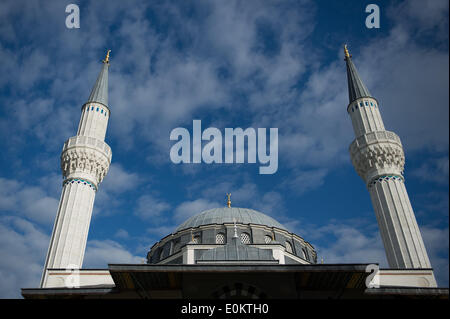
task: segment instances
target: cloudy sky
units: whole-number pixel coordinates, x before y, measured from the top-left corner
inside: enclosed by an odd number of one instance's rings
[[[0,239],[0,297],[20,297],[20,287],[38,287],[60,195],[62,179],[59,158],[64,140],[76,134],[82,106],[86,101],[100,69],[106,50],[111,49],[109,100],[111,115],[106,140],[113,150],[112,166],[97,194],[84,264],[85,268],[106,268],[108,263],[141,263],[152,245],[189,217],[206,209],[225,205],[225,194],[231,191],[233,206],[253,208],[272,216],[316,247],[319,260],[323,257],[325,263],[357,263],[378,262],[384,268],[387,263],[367,188],[351,166],[348,147],[354,138],[351,123],[346,112],[348,101],[346,73],[342,45],[346,42],[362,78],[372,94],[378,99],[386,128],[401,136],[406,156],[405,178],[408,191],[439,285],[448,287],[449,92],[448,0],[376,1],[382,11],[380,29],[365,28],[365,1],[231,1],[41,1],[9,0],[0,2]],[[203,128],[279,128],[279,169],[274,175],[258,175],[259,164],[173,164],[170,160],[170,131],[179,126],[192,131],[193,119],[201,119]],[[67,29],[65,8],[71,2],[80,6],[80,29]]]

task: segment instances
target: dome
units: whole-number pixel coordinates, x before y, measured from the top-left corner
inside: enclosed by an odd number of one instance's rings
[[[255,224],[264,225],[270,227],[275,227],[280,229],[287,230],[284,226],[271,217],[252,209],[232,207],[224,207],[220,208],[216,208],[204,211],[188,219],[177,228],[175,232],[177,232],[185,229],[197,227],[203,225],[214,224],[235,223],[233,222],[244,224]]]

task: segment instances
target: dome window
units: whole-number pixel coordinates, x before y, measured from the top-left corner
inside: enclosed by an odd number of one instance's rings
[[[267,244],[271,243],[272,241],[272,237],[268,235],[267,234],[264,238],[264,242]]]
[[[245,233],[241,233],[240,237],[242,245],[243,244],[249,244],[251,243],[250,236],[249,234],[244,232]]]
[[[165,258],[164,249],[161,249],[159,255],[159,260],[161,260]]]
[[[291,246],[290,242],[286,241],[286,251],[292,254],[293,253],[292,244]]]
[[[223,233],[220,233],[216,234],[216,244],[225,244],[225,235]]]
[[[308,260],[308,256],[306,248],[302,248],[303,255],[306,260]]]

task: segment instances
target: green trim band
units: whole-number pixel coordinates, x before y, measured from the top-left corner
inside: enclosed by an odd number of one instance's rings
[[[83,183],[84,185],[88,185],[90,187],[95,191],[97,191],[97,188],[94,183],[90,182],[90,181],[79,178],[70,178],[72,179],[67,179],[63,182],[63,186],[69,183],[73,183],[77,182],[79,185],[79,183]]]
[[[368,186],[369,188],[376,184],[378,182],[380,182],[392,180],[399,180],[403,182],[404,182],[404,177],[399,175],[381,175],[374,178],[368,183]]]

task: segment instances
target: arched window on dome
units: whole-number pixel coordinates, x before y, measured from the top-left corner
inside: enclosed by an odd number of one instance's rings
[[[286,251],[292,254],[293,252],[292,246],[290,242],[286,241]]]
[[[159,253],[159,260],[161,260],[165,258],[164,251],[165,253],[164,249],[161,249]]]
[[[181,242],[179,241],[175,243],[173,247],[173,253],[176,253],[180,250],[181,246]]]
[[[249,244],[251,243],[251,239],[250,234],[249,234],[245,232],[244,232],[242,233],[241,233],[240,237],[242,245],[243,244]]]
[[[306,248],[302,248],[303,255],[305,260],[306,260],[310,259],[308,258],[308,254]]]
[[[216,244],[225,244],[225,234],[223,233],[217,233],[216,236]]]

